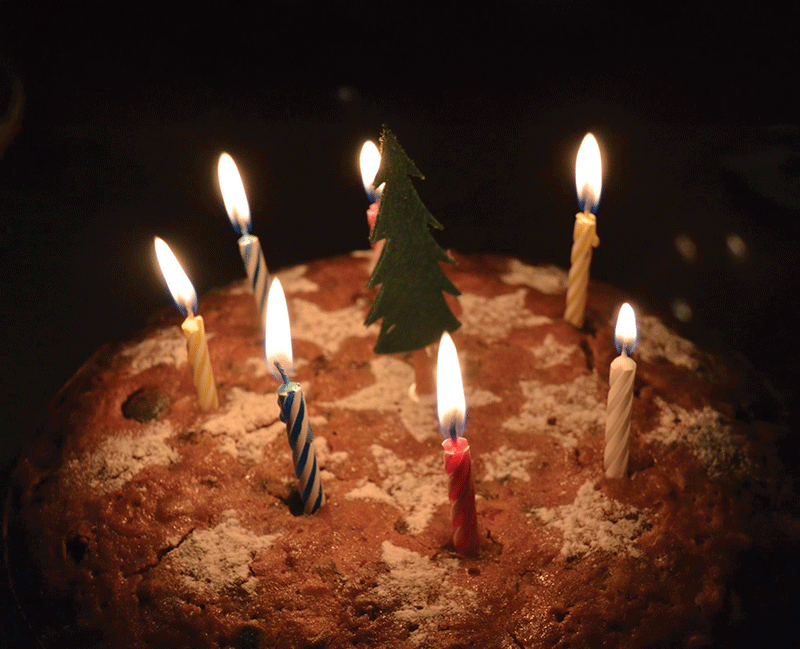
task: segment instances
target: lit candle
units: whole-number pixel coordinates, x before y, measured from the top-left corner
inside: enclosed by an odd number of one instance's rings
[[[571,253],[571,266],[569,272],[565,314],[563,318],[578,328],[582,327],[584,322],[592,249],[600,244],[596,232],[596,218],[594,212],[598,204],[601,191],[602,173],[600,150],[597,141],[590,132],[584,138],[578,152],[576,162],[576,185],[580,207],[584,210],[576,215]]]
[[[624,303],[620,309],[615,330],[615,340],[617,348],[621,353],[611,364],[610,371],[604,457],[604,469],[607,477],[620,478],[626,476],[629,457],[629,443],[633,397],[633,390],[636,368],[636,364],[629,356],[635,348],[637,340],[637,330],[634,312],[630,304]]]
[[[269,274],[258,237],[250,234],[251,222],[249,206],[243,184],[235,162],[229,154],[224,153],[219,157],[218,170],[219,184],[226,210],[235,231],[241,235],[238,241],[240,252],[254,295],[260,323],[263,328]]]
[[[155,237],[155,249],[160,268],[176,305],[186,318],[182,324],[182,330],[187,343],[187,350],[200,407],[204,410],[216,409],[218,405],[218,398],[205,335],[203,316],[195,315],[197,308],[197,297],[194,288],[174,254],[166,243],[160,237]]]
[[[307,410],[301,387],[298,383],[290,381],[288,376],[292,374],[293,362],[290,327],[285,296],[279,280],[275,278],[270,287],[267,305],[265,332],[265,351],[268,367],[275,378],[282,382],[278,390],[278,404],[281,411],[280,418],[286,425],[289,444],[292,449],[295,472],[300,484],[300,493],[306,515],[317,511],[325,502],[324,493],[317,465],[317,461],[313,445],[313,431],[309,421]]]
[[[449,478],[449,499],[451,503],[451,519],[454,530],[453,542],[456,550],[463,555],[477,552],[479,544],[477,526],[474,486],[471,474],[471,458],[469,442],[464,437],[466,407],[461,373],[456,349],[450,336],[446,331],[442,336],[439,347],[437,377],[437,405],[440,428],[445,438],[443,442],[445,468]]]
[[[378,188],[374,187],[374,180],[381,163],[381,154],[373,141],[369,140],[363,144],[359,157],[359,165],[365,192],[371,204],[367,211],[367,217],[370,235],[375,225],[380,205],[380,200],[385,184],[382,183]],[[384,243],[383,239],[372,245],[374,251],[369,270],[371,273],[381,253]]]

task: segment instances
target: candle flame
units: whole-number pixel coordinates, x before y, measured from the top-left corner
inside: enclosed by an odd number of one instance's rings
[[[371,201],[379,200],[381,195],[384,184],[376,189],[374,186],[374,180],[381,163],[381,155],[377,146],[371,140],[367,140],[362,146],[359,158],[359,163],[364,189]]]
[[[279,279],[275,278],[271,283],[268,295],[265,322],[265,354],[268,367],[273,376],[278,380],[284,379],[275,363],[279,364],[282,372],[287,375],[291,373],[293,361],[290,326],[286,298]]]
[[[241,235],[249,234],[251,221],[250,210],[244,187],[237,167],[232,157],[227,153],[221,153],[218,164],[218,176],[220,189],[228,216],[234,228]]]
[[[437,362],[437,407],[440,426],[443,436],[454,439],[463,435],[465,424],[465,414],[466,408],[462,377],[456,348],[449,334],[444,332],[440,341]]]
[[[599,146],[597,141],[591,133],[587,133],[580,146],[576,160],[576,186],[579,203],[585,212],[594,212],[599,202],[602,185],[602,164]]]
[[[170,247],[160,237],[155,237],[154,242],[156,254],[160,268],[174,301],[181,312],[185,315],[193,315],[197,308],[197,296],[192,284]]]
[[[618,316],[615,331],[615,341],[617,348],[620,352],[624,349],[627,354],[632,354],[638,342],[638,333],[634,311],[630,304],[626,302],[621,307]]]

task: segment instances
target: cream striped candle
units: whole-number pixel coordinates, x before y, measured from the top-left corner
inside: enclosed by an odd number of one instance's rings
[[[590,133],[585,136],[578,153],[576,161],[576,186],[579,199],[584,211],[577,214],[573,233],[573,245],[571,251],[571,264],[569,272],[564,319],[580,329],[584,324],[591,259],[593,248],[599,246],[599,240],[596,234],[596,218],[593,212],[599,201],[602,182],[602,168],[599,147],[593,135]]]
[[[232,157],[226,153],[222,153],[218,163],[218,176],[220,188],[227,213],[234,230],[241,235],[238,241],[240,252],[255,300],[259,321],[263,328],[264,324],[269,275],[259,239],[250,233],[251,223],[249,204],[238,169]]]
[[[633,352],[637,338],[635,316],[630,304],[624,303],[620,310],[615,331],[616,344],[621,353],[611,364],[610,369],[604,456],[604,468],[606,476],[610,478],[621,478],[627,475],[629,456],[629,444],[636,364],[628,355]]]
[[[285,296],[279,279],[275,278],[271,285],[267,305],[267,315],[265,323],[265,354],[268,367],[275,378],[282,382],[278,390],[278,404],[281,411],[280,418],[286,425],[288,441],[292,450],[295,472],[300,484],[300,494],[305,514],[313,514],[326,502],[313,443],[314,437],[301,387],[298,383],[290,381],[287,374],[291,373],[293,362],[290,327]]]
[[[201,316],[196,316],[197,296],[193,286],[169,247],[161,238],[155,237],[154,244],[158,262],[171,294],[179,310],[187,316],[182,325],[182,331],[187,343],[187,351],[199,405],[204,410],[216,409],[218,405],[218,398],[206,340],[204,322]]]
[[[187,343],[187,349],[189,361],[192,367],[193,379],[196,388],[199,406],[204,410],[209,410],[218,408],[218,398],[205,335],[204,322],[202,316],[190,316],[182,324],[182,330]]]

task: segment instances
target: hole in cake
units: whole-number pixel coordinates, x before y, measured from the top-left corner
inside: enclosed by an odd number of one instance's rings
[[[565,618],[569,615],[570,611],[568,610],[557,609],[553,609],[553,614],[557,622],[559,623],[563,622]]]
[[[585,356],[587,369],[592,372],[594,368],[594,357],[593,352],[587,340],[581,340],[580,347],[583,352]]]
[[[151,386],[145,386],[131,393],[121,407],[122,413],[125,418],[134,420],[143,423],[161,418],[169,409],[171,402],[169,395]]]
[[[83,537],[75,536],[64,543],[65,552],[76,565],[80,564],[87,552],[88,548],[88,540]]]
[[[303,503],[299,491],[294,487],[292,487],[290,493],[285,499],[281,498],[282,501],[288,506],[290,513],[294,516],[302,516],[304,513]]]
[[[394,525],[394,529],[400,534],[404,534],[404,535],[409,533],[409,528],[407,522],[403,519],[398,519]]]
[[[555,426],[557,423],[557,418],[553,416],[554,417],[549,417],[547,420],[547,424],[551,426]]]
[[[469,575],[474,576],[480,576],[481,572],[479,568],[477,567],[470,567],[467,571]]]
[[[259,649],[264,635],[263,631],[257,627],[251,626],[244,626],[238,629],[233,639],[233,646],[237,649]]]

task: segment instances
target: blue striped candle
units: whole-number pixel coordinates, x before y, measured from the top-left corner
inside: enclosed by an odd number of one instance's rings
[[[235,231],[241,235],[238,241],[241,256],[253,291],[260,323],[264,326],[267,293],[269,282],[269,274],[258,237],[250,234],[251,222],[249,206],[241,178],[235,163],[229,154],[222,153],[218,165],[218,175],[220,187],[227,214]]]
[[[300,483],[300,492],[305,514],[313,514],[324,504],[325,499],[313,444],[313,431],[308,418],[307,410],[301,386],[297,383],[289,380],[287,374],[291,373],[293,362],[290,327],[285,296],[279,279],[276,278],[270,285],[265,324],[265,354],[268,367],[275,378],[282,382],[278,390],[278,404],[280,408],[280,420],[286,424],[288,441],[292,450],[295,473]]]
[[[285,374],[282,374],[283,383],[278,390],[278,404],[281,410],[280,418],[286,425],[289,445],[292,449],[295,472],[300,484],[300,492],[305,514],[313,514],[324,504],[325,499],[314,450],[312,444],[314,436],[312,427],[309,422],[302,389],[299,383],[289,381]]]

